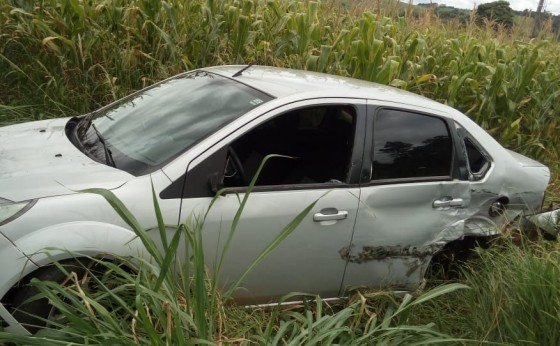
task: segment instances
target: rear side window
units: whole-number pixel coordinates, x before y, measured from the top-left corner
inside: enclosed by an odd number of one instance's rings
[[[489,164],[489,162],[485,155],[480,151],[470,138],[465,138],[464,141],[467,154],[468,161],[469,167],[470,172],[474,175],[478,175],[483,174],[486,170]]]
[[[376,114],[374,125],[374,141],[372,171],[372,180],[436,177],[451,177],[452,157],[452,144],[448,128],[445,121],[440,118],[401,110],[383,109]]]

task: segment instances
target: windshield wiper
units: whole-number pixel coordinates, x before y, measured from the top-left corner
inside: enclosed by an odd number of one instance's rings
[[[103,146],[106,159],[106,163],[111,166],[116,168],[116,165],[111,152],[105,140],[93,122],[91,122],[90,125],[94,130],[99,140],[99,141],[102,145]]]

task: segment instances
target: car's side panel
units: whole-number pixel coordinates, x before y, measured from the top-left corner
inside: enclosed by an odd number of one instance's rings
[[[550,178],[550,172],[547,167],[521,155],[513,153],[503,147],[487,133],[466,116],[455,110],[450,110],[455,121],[466,130],[487,153],[492,165],[482,178],[471,182],[471,216],[465,220],[465,235],[482,236],[500,234],[504,226],[516,221],[517,217],[523,214],[530,215],[539,210],[544,197],[544,192]],[[508,201],[502,213],[490,215],[489,210],[496,201]],[[527,162],[531,162],[528,167]]]

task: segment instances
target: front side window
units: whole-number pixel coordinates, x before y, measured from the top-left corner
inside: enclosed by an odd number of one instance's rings
[[[256,186],[318,184],[324,183],[339,184],[347,183],[353,150],[356,125],[356,109],[351,105],[325,105],[298,109],[278,116],[262,124],[236,140],[229,146],[229,155],[223,182],[225,187],[238,187],[247,186],[257,171],[260,164],[267,155],[275,154],[284,156],[268,159],[256,182]]]
[[[130,172],[142,174],[157,166],[167,162],[227,123],[258,106],[270,100],[270,96],[230,79],[198,70],[164,82],[123,100],[94,114],[92,119],[86,119],[78,136],[86,149],[91,148],[89,152],[104,161],[104,155],[108,155],[107,150],[100,150],[97,144],[99,135],[104,139],[116,167]]]
[[[187,198],[210,197],[223,188],[235,193],[240,188],[245,189],[257,174],[259,166],[268,155],[279,155],[283,157],[273,157],[267,160],[254,185],[262,191],[280,189],[287,190],[323,187],[340,187],[350,183],[349,173],[352,168],[352,159],[354,152],[356,125],[358,120],[357,110],[353,105],[323,105],[301,108],[284,113],[270,119],[245,133],[217,151],[188,171],[185,184],[181,181],[164,192],[165,198],[174,198],[179,195]],[[183,194],[178,194],[179,189],[184,189]]]
[[[389,109],[382,109],[376,115],[374,123],[374,141],[372,171],[372,180],[438,177],[447,177],[451,176],[452,160],[452,143],[446,123],[443,119],[436,117],[401,110]]]

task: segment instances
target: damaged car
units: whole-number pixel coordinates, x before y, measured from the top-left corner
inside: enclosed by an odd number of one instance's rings
[[[49,303],[26,304],[31,291],[24,289],[31,278],[56,278],[58,270],[52,261],[66,261],[72,252],[90,256],[136,256],[143,249],[135,234],[101,196],[79,192],[89,188],[110,189],[134,214],[145,229],[155,229],[158,223],[153,209],[152,184],[165,222],[178,224],[190,216],[204,213],[218,194],[204,222],[203,237],[208,269],[213,267],[224,244],[242,197],[264,158],[272,154],[257,179],[228,252],[220,280],[224,287],[236,280],[264,247],[276,237],[278,231],[311,203],[318,201],[296,230],[245,278],[235,297],[245,303],[267,303],[286,293],[297,291],[318,294],[325,298],[343,296],[349,288],[359,286],[410,291],[419,287],[434,256],[449,248],[494,236],[518,220],[547,224],[542,228],[553,235],[557,232],[558,215],[555,211],[540,213],[551,172],[545,165],[506,149],[461,112],[426,98],[397,89],[368,82],[325,74],[259,66],[219,66],[192,71],[167,79],[90,114],[0,127],[0,320],[6,330],[25,334],[28,314],[49,317]]]

